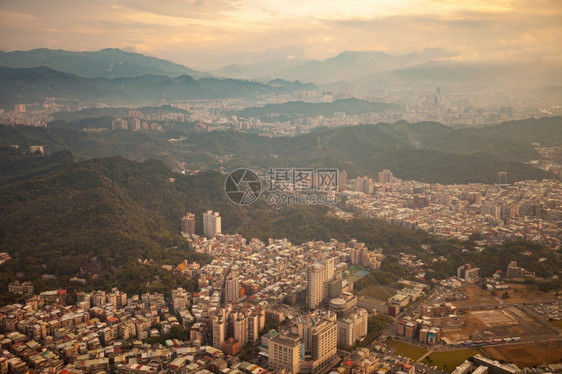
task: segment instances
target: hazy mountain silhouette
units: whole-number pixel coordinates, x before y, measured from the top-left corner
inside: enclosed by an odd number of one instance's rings
[[[52,97],[77,100],[87,103],[105,103],[113,106],[126,105],[148,105],[159,104],[162,99],[171,100],[213,99],[247,97],[255,97],[265,94],[278,94],[296,91],[314,89],[313,85],[304,85],[299,82],[274,81],[271,85],[242,80],[208,78],[194,79],[188,75],[183,75],[173,78],[162,75],[145,75],[141,76],[109,79],[105,78],[85,78],[73,74],[57,71],[47,67],[28,68],[20,69],[4,67],[0,69],[0,107],[10,109],[17,103],[41,102],[47,97]]]
[[[28,68],[44,66],[60,71],[74,74],[83,77],[94,78],[101,77],[105,78],[132,77],[151,74],[158,75],[170,75],[174,76],[189,75],[195,78],[210,77],[212,74],[197,71],[176,63],[136,53],[126,52],[119,49],[105,49],[94,52],[77,52],[42,48],[25,51],[0,52],[0,66],[19,68]]]

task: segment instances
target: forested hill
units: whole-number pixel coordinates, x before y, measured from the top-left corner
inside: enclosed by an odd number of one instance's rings
[[[44,66],[63,72],[74,74],[82,77],[95,78],[106,78],[135,77],[143,75],[165,75],[169,74],[173,76],[189,75],[195,78],[207,77],[211,75],[197,71],[181,65],[157,58],[110,48],[99,51],[86,51],[78,52],[42,48],[26,51],[0,52],[0,65],[8,67],[21,68],[30,68]]]
[[[94,287],[107,288],[117,286],[129,292],[166,291],[184,282],[160,267],[164,264],[176,265],[184,259],[206,262],[205,257],[190,252],[180,234],[180,219],[187,211],[197,214],[196,231],[202,232],[202,212],[209,209],[220,211],[223,221],[223,233],[241,233],[246,238],[286,238],[297,244],[305,241],[355,238],[366,243],[371,248],[381,247],[389,255],[405,252],[416,253],[425,259],[428,255],[420,252],[421,244],[431,244],[435,256],[446,255],[451,261],[440,263],[427,276],[443,277],[454,274],[456,267],[468,261],[490,272],[505,268],[509,259],[517,259],[528,269],[548,277],[561,272],[558,255],[544,248],[525,243],[492,252],[501,254],[494,257],[474,251],[463,253],[461,248],[473,248],[475,244],[440,241],[426,233],[387,225],[378,220],[354,220],[347,222],[326,216],[327,206],[297,206],[289,207],[269,206],[263,199],[245,208],[227,201],[223,190],[225,175],[214,172],[202,172],[194,176],[176,175],[158,159],[139,162],[116,157],[75,161],[71,153],[64,151],[48,156],[22,154],[17,150],[2,148],[0,160],[1,177],[0,182],[0,252],[8,252],[14,259],[0,266],[0,306],[9,282],[17,279],[33,281],[38,290],[60,287],[90,289]],[[390,256],[384,268],[388,271],[398,271]],[[74,275],[88,282],[83,286],[69,281]],[[137,260],[154,260],[154,265],[140,265]],[[521,248],[532,250],[533,256],[523,255]],[[41,279],[44,274],[55,275],[55,280]],[[540,262],[540,257],[547,257],[550,261]]]
[[[562,145],[562,117],[521,120],[488,127],[453,129],[438,123],[424,122],[412,124],[405,122],[335,128],[319,128],[301,136],[271,138],[234,131],[197,132],[191,123],[170,123],[162,132],[146,131],[107,131],[94,133],[78,130],[84,120],[88,122],[88,127],[95,126],[96,121],[91,112],[63,116],[47,128],[0,126],[0,146],[17,144],[24,148],[36,144],[45,145],[49,153],[67,149],[81,158],[103,157],[117,155],[138,160],[157,157],[173,168],[180,164],[189,169],[226,167],[227,171],[241,166],[262,168],[303,166],[345,169],[352,178],[358,175],[376,176],[381,169],[391,169],[397,178],[434,183],[494,183],[497,171],[507,171],[509,183],[521,180],[548,178],[552,175],[525,162],[541,158],[531,143],[536,142],[546,146]],[[106,127],[111,120],[109,112],[103,112],[104,117],[99,119],[100,127]]]
[[[131,77],[101,78],[87,78],[49,68],[44,66],[29,68],[12,68],[0,66],[0,108],[9,109],[18,103],[25,102],[30,103],[43,101],[45,97],[51,97],[55,96],[63,100],[76,100],[93,105],[97,103],[105,103],[109,105],[127,105],[131,106],[146,105],[154,105],[164,99],[169,100],[218,99],[248,97],[255,97],[266,94],[278,94],[296,91],[301,84],[271,86],[251,81],[228,79],[204,78],[195,79],[189,75],[181,75],[172,79],[163,72],[158,75],[149,74]]]
[[[294,118],[303,117],[307,118],[310,117],[325,116],[330,117],[339,112],[352,115],[357,114],[385,112],[386,111],[399,111],[401,108],[398,104],[377,102],[368,102],[352,98],[351,99],[337,100],[330,103],[312,103],[300,101],[293,101],[281,104],[270,104],[260,107],[256,107],[246,108],[240,111],[231,113],[243,118],[257,117],[263,120],[273,116],[276,120],[281,121],[289,120]]]

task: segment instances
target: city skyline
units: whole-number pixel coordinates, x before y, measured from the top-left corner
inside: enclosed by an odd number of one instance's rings
[[[335,1],[328,4],[314,0],[273,3],[260,0],[245,1],[227,0],[195,1],[176,1],[160,4],[144,1],[115,1],[103,0],[92,3],[67,3],[58,0],[48,3],[25,1],[0,4],[0,30],[5,37],[0,44],[0,50],[6,51],[45,48],[92,51],[110,47],[161,57],[196,68],[214,69],[235,62],[250,63],[254,60],[279,59],[326,59],[346,50],[379,51],[397,55],[435,48],[448,51],[451,59],[459,61],[535,61],[561,62],[562,51],[555,39],[562,31],[562,5],[556,1],[529,2],[521,0],[462,3],[444,0],[402,0],[390,3],[356,0],[349,2]]]

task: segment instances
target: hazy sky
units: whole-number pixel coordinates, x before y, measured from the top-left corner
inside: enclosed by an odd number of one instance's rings
[[[458,53],[457,59],[527,59],[560,60],[562,56],[562,0],[284,0],[92,0],[0,0],[0,50],[24,50],[41,47],[75,50],[95,50],[112,47],[135,51],[168,59],[194,67],[202,67],[209,62],[215,67],[224,62],[230,63],[241,55],[222,60],[218,57],[238,52],[252,52],[285,47],[279,53],[291,57],[327,58],[345,50],[374,50],[397,54],[407,53],[427,48],[439,48]]]

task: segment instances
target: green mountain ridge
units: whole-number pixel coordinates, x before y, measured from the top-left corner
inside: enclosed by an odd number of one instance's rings
[[[255,97],[265,94],[277,94],[291,92],[300,88],[300,84],[270,86],[262,83],[231,79],[201,78],[196,80],[187,74],[171,78],[165,75],[146,75],[121,78],[85,78],[74,74],[62,72],[43,66],[34,68],[16,68],[0,67],[0,107],[11,110],[15,104],[41,102],[47,97],[75,101],[92,104],[105,103],[114,106],[138,106],[159,104],[163,98],[170,101],[179,100],[210,99],[249,97]]]
[[[29,145],[42,144],[52,153],[61,150],[69,150],[81,158],[90,158],[117,155],[137,160],[158,157],[174,169],[180,163],[189,169],[211,168],[232,170],[238,167],[262,168],[279,167],[324,167],[344,169],[353,177],[359,175],[376,176],[381,169],[391,169],[395,176],[405,180],[413,179],[425,182],[449,184],[456,183],[494,183],[497,171],[507,171],[509,183],[520,180],[550,178],[550,173],[523,163],[540,157],[530,143],[539,142],[545,145],[559,145],[562,140],[562,117],[552,117],[511,122],[489,127],[454,129],[435,123],[410,124],[403,122],[392,124],[363,125],[340,128],[320,128],[297,137],[267,138],[253,134],[228,131],[198,132],[193,130],[193,124],[179,123],[171,124],[163,132],[137,131],[109,131],[102,133],[87,133],[76,129],[58,128],[36,128],[0,126],[0,146],[17,144],[26,149]],[[170,143],[169,138],[184,139]],[[218,161],[224,156],[228,156],[226,160]]]
[[[112,78],[135,77],[145,75],[170,75],[174,76],[189,75],[195,78],[211,77],[211,74],[194,70],[182,65],[173,63],[169,61],[113,48],[109,48],[98,51],[89,51],[79,52],[42,48],[26,51],[0,52],[0,66],[19,68],[31,68],[45,66],[58,71],[74,74],[81,77],[90,78]]]
[[[84,289],[117,287],[131,293],[154,291],[169,293],[171,289],[180,285],[187,286],[186,281],[161,268],[163,264],[175,265],[184,260],[206,262],[208,258],[191,252],[179,233],[181,217],[188,211],[196,214],[196,231],[202,232],[202,212],[211,209],[219,211],[223,219],[223,232],[240,234],[247,238],[287,238],[295,244],[313,240],[347,240],[354,237],[372,248],[382,247],[388,256],[383,271],[402,274],[394,257],[400,252],[415,253],[425,258],[421,245],[430,244],[436,256],[445,254],[451,261],[437,264],[427,276],[439,278],[454,274],[456,266],[468,262],[481,266],[489,276],[498,268],[504,268],[510,259],[520,260],[523,266],[545,277],[560,273],[560,260],[556,253],[537,245],[519,243],[502,246],[484,255],[474,251],[463,253],[462,248],[473,249],[474,244],[442,241],[424,232],[390,226],[379,220],[360,219],[349,222],[326,216],[327,206],[270,206],[262,199],[249,206],[237,206],[228,201],[223,190],[226,175],[215,172],[202,172],[194,176],[185,176],[174,173],[158,160],[138,162],[116,157],[77,161],[67,152],[45,155],[26,155],[16,150],[3,148],[0,152],[0,166],[3,172],[0,182],[0,203],[4,210],[0,218],[0,252],[8,252],[14,259],[0,266],[0,302],[11,300],[5,293],[8,283],[16,279],[33,281],[39,291],[54,288]],[[75,276],[85,279],[86,285],[71,283],[70,278]],[[154,265],[139,264],[139,260],[154,260]],[[54,275],[56,280],[41,279],[44,274]],[[523,249],[533,251],[531,256],[523,255]],[[28,169],[22,174],[20,167],[25,165]],[[538,261],[542,257],[549,258],[547,262]]]
[[[388,111],[398,111],[402,108],[399,105],[391,103],[369,102],[353,98],[349,99],[339,100],[329,103],[312,103],[300,101],[293,101],[281,104],[269,104],[262,107],[256,107],[246,108],[240,111],[231,113],[243,118],[257,117],[264,121],[270,118],[277,121],[284,121],[300,117],[332,116],[336,113],[341,112],[347,114],[353,114],[376,113]]]

